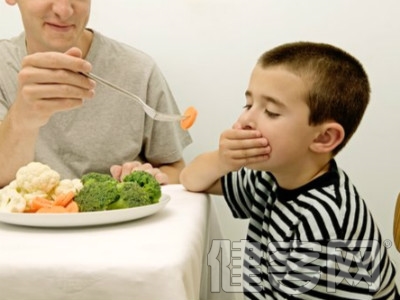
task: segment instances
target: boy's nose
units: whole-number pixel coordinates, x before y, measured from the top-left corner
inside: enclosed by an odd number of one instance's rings
[[[243,129],[255,129],[256,127],[256,123],[254,117],[249,111],[245,112],[244,112],[240,117],[238,121]]]
[[[246,129],[255,129],[255,124],[252,122],[249,123],[244,125],[243,128]]]

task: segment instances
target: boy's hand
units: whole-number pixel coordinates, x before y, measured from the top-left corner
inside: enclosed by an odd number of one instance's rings
[[[243,129],[236,125],[235,125],[233,129],[228,129],[221,134],[219,142],[219,159],[225,172],[228,172],[237,170],[244,166],[264,161],[268,158],[271,148],[268,143],[267,139],[263,137],[259,131],[250,129]]]

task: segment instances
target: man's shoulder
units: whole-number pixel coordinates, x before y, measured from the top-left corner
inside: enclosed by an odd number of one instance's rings
[[[7,39],[0,39],[0,53],[4,54],[6,53],[15,54],[19,52],[23,51],[21,45],[24,45],[24,35],[22,32],[20,35]]]
[[[20,68],[21,62],[23,58],[26,54],[26,50],[23,45],[24,45],[24,38],[21,34],[20,36],[14,38],[8,39],[1,39],[0,42],[0,80],[4,86],[5,82],[10,82],[10,78],[14,78],[16,74]]]
[[[106,55],[107,58],[113,57],[120,60],[132,60],[136,62],[139,61],[146,64],[153,65],[154,61],[150,55],[143,51],[133,46],[126,43],[110,37],[99,32],[94,30],[92,30],[94,34],[92,46],[88,56],[96,56],[101,53],[101,55]]]

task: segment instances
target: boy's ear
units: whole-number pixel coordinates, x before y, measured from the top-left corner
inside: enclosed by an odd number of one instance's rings
[[[329,153],[333,151],[343,140],[345,136],[344,128],[339,124],[335,122],[328,122],[330,123],[325,123],[320,126],[317,137],[315,138],[309,148],[314,152],[319,153]]]

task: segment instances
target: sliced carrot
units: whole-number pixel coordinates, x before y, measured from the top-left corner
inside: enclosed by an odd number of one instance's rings
[[[64,194],[60,194],[55,197],[54,201],[54,205],[60,206],[64,206],[60,204],[63,202],[66,195],[67,194],[62,193]]]
[[[59,206],[52,206],[50,207],[43,207],[36,211],[38,212],[35,213],[68,213],[67,209],[65,207]]]
[[[79,208],[76,202],[74,200],[75,194],[72,190],[69,193],[63,194],[58,195],[54,201],[46,198],[41,197],[37,197],[33,199],[28,210],[24,212],[31,213],[64,213],[79,212]]]
[[[37,197],[33,199],[30,205],[30,209],[29,212],[35,212],[42,208],[49,208],[53,206],[53,201],[45,198],[39,197]]]
[[[72,201],[65,207],[67,211],[67,212],[74,213],[80,212],[79,211],[79,207],[77,203],[78,202]]]
[[[188,108],[187,108],[184,114],[185,118],[181,120],[180,125],[182,129],[186,130],[190,128],[192,126],[196,119],[197,115],[197,110],[192,106]]]
[[[76,194],[72,191],[69,192],[65,194],[60,194],[55,198],[54,203],[55,206],[61,206],[66,207],[73,199],[75,195]]]

